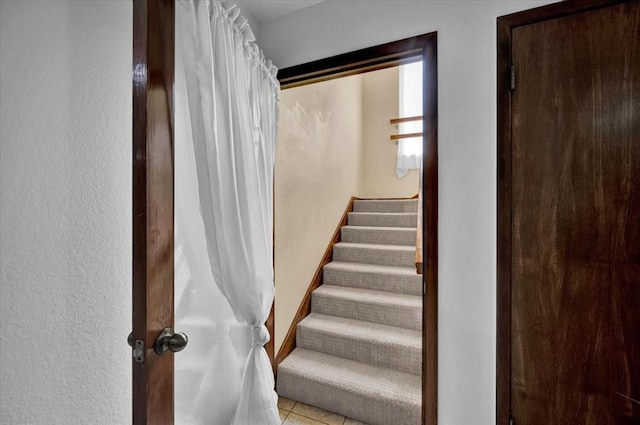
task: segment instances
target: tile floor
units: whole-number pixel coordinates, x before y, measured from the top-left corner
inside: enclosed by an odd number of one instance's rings
[[[299,402],[282,397],[279,397],[278,404],[279,411],[282,425],[368,425],[358,421],[321,409]]]

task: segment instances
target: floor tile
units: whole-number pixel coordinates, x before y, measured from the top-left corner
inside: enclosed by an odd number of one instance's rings
[[[278,409],[280,417],[280,421],[282,424],[289,413],[289,411],[284,410],[280,408]]]
[[[325,425],[323,423],[291,412],[287,417],[282,425]]]
[[[293,408],[291,412],[310,418],[314,419],[323,423],[327,425],[343,425],[345,418],[346,417],[315,407],[299,402],[297,402]]]
[[[294,406],[296,402],[293,400],[283,397],[279,396],[278,399],[278,407],[286,411],[291,411]]]

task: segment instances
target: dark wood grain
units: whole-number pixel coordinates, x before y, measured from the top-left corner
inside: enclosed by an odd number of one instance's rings
[[[499,229],[506,229],[507,214],[511,219],[509,239],[499,233],[499,246],[511,243],[510,274],[510,302],[502,288],[508,271],[499,271],[499,308],[510,309],[510,336],[499,330],[499,344],[510,344],[509,391],[512,416],[517,424],[582,424],[623,425],[640,423],[640,265],[640,43],[640,1],[623,3],[587,5],[582,12],[563,13],[557,18],[511,28],[513,62],[517,72],[517,84],[512,96],[511,119],[511,146],[503,141],[499,152],[511,161],[511,193],[499,198]],[[506,403],[504,375],[507,364],[499,345],[498,402]],[[499,180],[507,178],[505,164],[500,164]],[[498,263],[506,268],[506,259]]]
[[[609,6],[629,1],[630,0],[565,0],[531,9],[503,16],[499,18],[501,22],[509,27],[514,27],[526,25],[570,15],[577,13],[600,8],[605,6]]]
[[[498,37],[497,88],[497,107],[498,131],[497,162],[498,166],[497,187],[497,333],[497,350],[496,354],[497,366],[497,374],[496,397],[497,403],[496,424],[508,425],[510,412],[511,328],[511,198],[511,103],[510,80],[511,52],[511,27],[500,17],[497,26]]]
[[[336,228],[319,264],[301,302],[280,348],[276,357],[275,363],[277,373],[277,366],[293,351],[296,346],[296,338],[297,324],[311,313],[311,297],[313,291],[323,284],[323,269],[325,265],[332,261],[333,248],[336,243],[340,242],[342,227],[347,225],[349,213],[353,211],[353,204],[356,197],[351,197]]]
[[[420,60],[424,47],[428,43],[433,43],[436,33],[434,32],[359,50],[279,70],[278,78],[283,89],[289,88],[376,70],[383,69]]]
[[[423,49],[423,108],[424,112],[423,129],[425,136],[423,140],[423,194],[422,198],[423,224],[423,263],[427,265],[423,275],[425,289],[423,295],[423,424],[437,424],[438,355],[438,89],[437,56],[437,34],[433,34],[428,40]]]
[[[438,174],[438,153],[437,38],[437,32],[425,34],[324,59],[280,70],[278,76],[283,89],[299,86],[422,60],[424,61],[423,110],[426,118],[423,122],[423,142],[424,154],[421,181],[425,183],[426,193],[423,197],[423,305],[423,397],[422,424],[437,425],[437,371],[438,309],[438,238],[437,234],[438,206],[437,178]]]
[[[133,340],[144,340],[145,358],[143,364],[133,360],[133,424],[138,425],[173,424],[173,354],[156,355],[153,349],[154,341],[162,329],[173,325],[173,279],[174,275],[173,206],[173,131],[172,127],[174,64],[174,2],[170,0],[133,0],[133,188],[132,192],[133,214],[132,228],[133,232]]]

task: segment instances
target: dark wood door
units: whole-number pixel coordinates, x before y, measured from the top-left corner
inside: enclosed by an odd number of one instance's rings
[[[510,179],[510,185],[499,184],[510,192],[501,195],[499,210],[502,224],[509,217],[508,237],[502,239],[501,256],[510,253],[510,259],[501,258],[501,265],[510,269],[500,273],[499,294],[510,276],[510,301],[499,300],[499,308],[509,309],[510,328],[498,344],[509,344],[510,367],[500,355],[499,373],[508,373],[510,411],[516,425],[619,425],[640,423],[640,1],[591,8],[511,28],[511,54],[516,86],[511,92],[511,149],[501,167],[500,180]],[[503,321],[498,332],[506,332]]]
[[[154,350],[154,343],[164,328],[173,327],[174,315],[173,287],[174,283],[174,213],[173,206],[174,192],[173,131],[174,21],[174,0],[133,0],[133,188],[132,192],[133,216],[132,222],[133,240],[133,299],[132,342],[134,346],[132,363],[133,425],[170,425],[174,423],[173,378],[174,361],[173,353],[157,354]]]

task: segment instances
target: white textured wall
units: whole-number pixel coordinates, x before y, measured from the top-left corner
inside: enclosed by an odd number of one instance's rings
[[[285,90],[281,94],[278,139],[276,149],[275,182],[275,284],[276,288],[275,305],[275,349],[277,353],[328,244],[350,198],[359,192],[361,184],[362,128],[362,90],[361,75]]]
[[[260,28],[261,44],[266,54],[278,67],[285,67],[433,31],[438,31],[439,121],[439,425],[488,425],[495,424],[496,255],[496,17],[543,4],[549,1],[506,1],[328,1],[264,24]]]
[[[419,185],[419,170],[409,170],[408,174],[402,178],[397,178],[396,171],[397,145],[390,140],[390,135],[398,133],[398,129],[389,123],[390,119],[399,117],[399,66],[368,73],[362,75],[363,91],[362,99],[363,117],[362,182],[360,197],[410,197],[418,193]]]
[[[130,2],[110,1],[1,1],[0,6],[0,164],[1,168],[0,227],[0,423],[9,425],[90,424],[120,425],[130,423],[131,405],[130,350],[125,340],[131,325],[131,55],[132,8]]]

